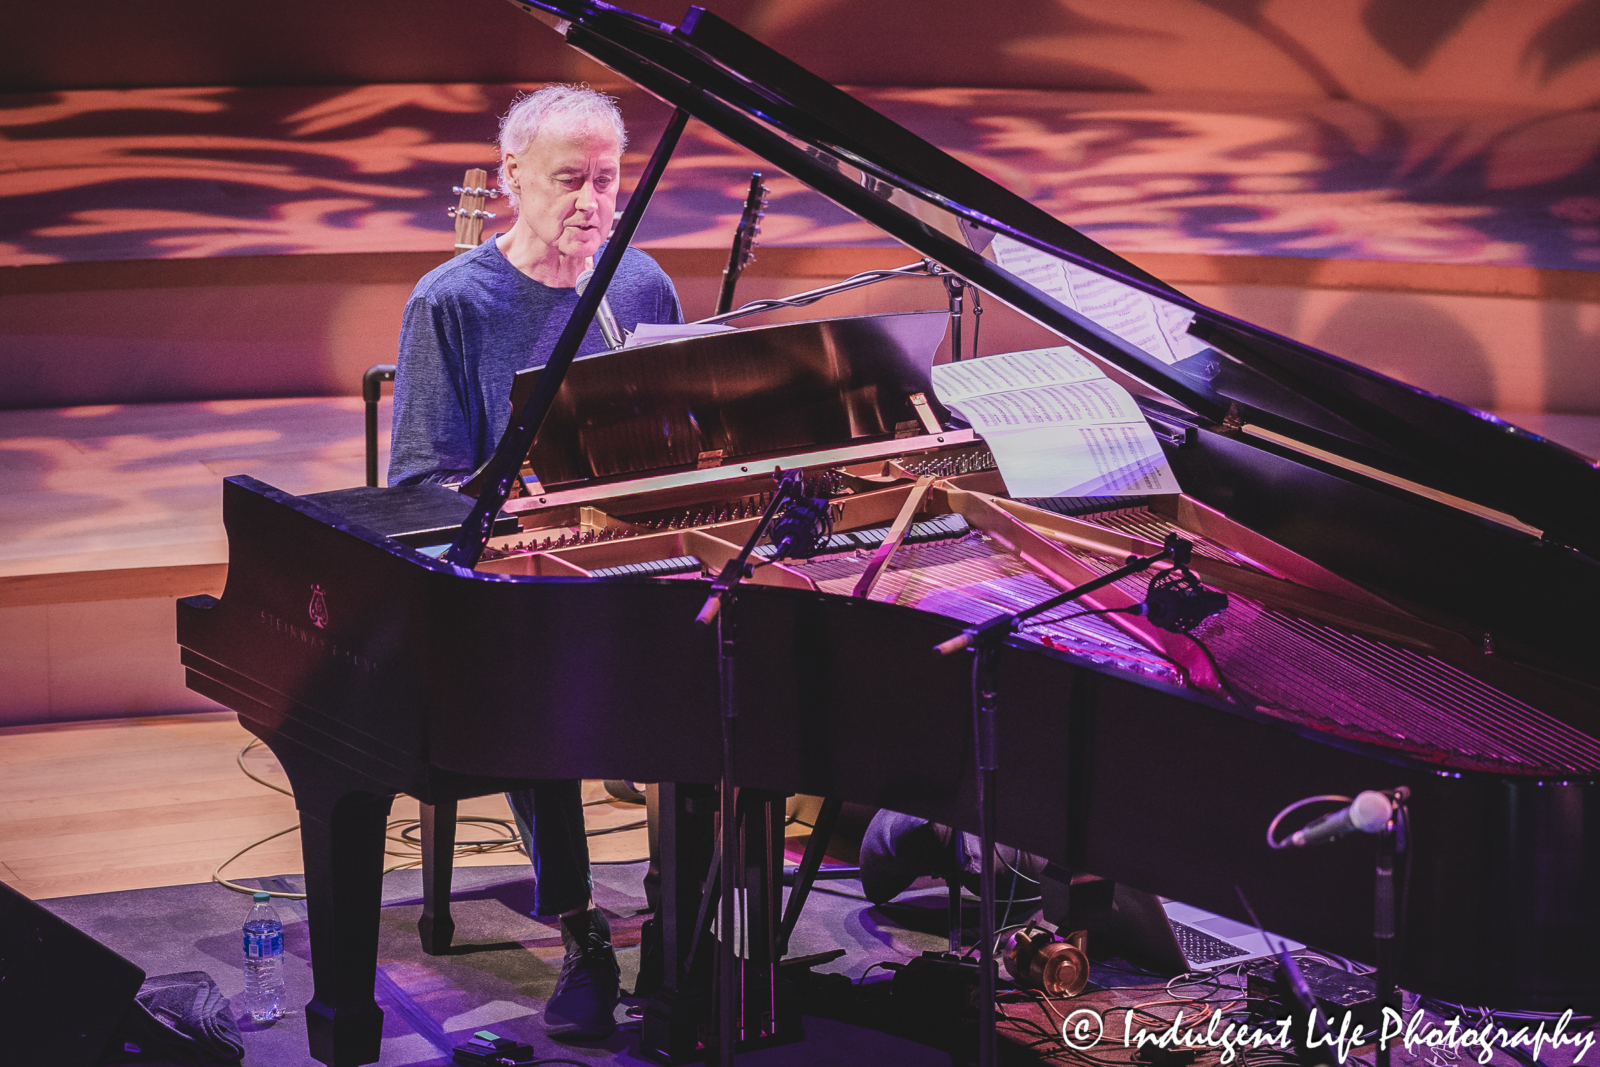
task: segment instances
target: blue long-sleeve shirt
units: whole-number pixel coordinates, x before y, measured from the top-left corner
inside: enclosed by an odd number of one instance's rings
[[[491,239],[429,272],[419,282],[405,307],[395,385],[389,485],[463,481],[489,458],[509,420],[511,385],[517,370],[545,365],[578,299],[574,288],[548,288],[514,268]],[[681,308],[672,282],[649,255],[631,247],[625,251],[606,296],[622,330],[632,330],[640,323],[681,323]],[[591,325],[578,354],[585,355],[606,349],[597,325]]]

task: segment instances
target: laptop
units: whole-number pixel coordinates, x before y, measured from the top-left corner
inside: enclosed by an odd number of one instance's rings
[[[1280,945],[1294,951],[1304,948],[1304,944],[1274,934],[1267,938],[1253,926],[1180,902],[1166,899],[1119,884],[1115,886],[1112,921],[1106,931],[1127,958],[1165,973],[1214,970],[1275,953]]]
[[[1293,951],[1304,948],[1304,944],[1273,934],[1269,939],[1255,927],[1178,901],[1164,900],[1162,905],[1178,946],[1191,970],[1207,970],[1225,967],[1253,958],[1275,954],[1281,946]]]

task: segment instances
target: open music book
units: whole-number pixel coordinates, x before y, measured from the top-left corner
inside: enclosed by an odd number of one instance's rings
[[[1093,362],[1069,347],[1014,352],[933,367],[932,382],[939,401],[966,419],[990,446],[1010,494],[1015,497],[1143,495],[1177,493],[1181,489],[1155,437],[1131,395],[1102,372]]]

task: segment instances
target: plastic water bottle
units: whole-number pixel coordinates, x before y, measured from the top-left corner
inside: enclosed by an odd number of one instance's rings
[[[255,892],[253,906],[243,927],[243,947],[245,978],[245,1008],[255,1021],[270,1021],[283,1016],[284,982],[282,970],[283,928],[267,892]]]

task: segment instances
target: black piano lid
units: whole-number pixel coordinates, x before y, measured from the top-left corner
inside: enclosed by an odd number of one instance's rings
[[[692,7],[678,28],[594,0],[509,0],[564,34],[569,44],[772,163],[923,255],[932,258],[1018,310],[1173,398],[1203,418],[1217,423],[1234,407],[1244,421],[1511,516],[1544,533],[1547,539],[1600,559],[1600,472],[1588,460],[1499,418],[1413,387],[1192,301],[1180,293],[712,14]],[[994,234],[1002,234],[1194,312],[1192,332],[1224,354],[1199,373],[1163,363],[981,256]]]

